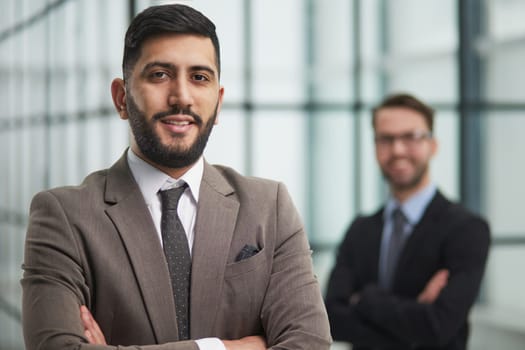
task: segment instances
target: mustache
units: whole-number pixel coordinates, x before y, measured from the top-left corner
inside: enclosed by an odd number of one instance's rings
[[[169,110],[165,111],[159,112],[153,115],[152,119],[156,121],[157,121],[167,116],[179,114],[191,116],[194,120],[195,124],[202,125],[203,122],[201,117],[196,113],[192,111],[188,108],[182,108],[178,106],[175,106]]]

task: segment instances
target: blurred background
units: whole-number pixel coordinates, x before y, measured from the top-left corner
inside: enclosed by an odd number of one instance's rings
[[[323,289],[344,231],[357,213],[372,213],[383,201],[387,192],[374,158],[370,109],[388,93],[401,91],[415,94],[437,109],[436,134],[441,149],[432,166],[433,178],[444,193],[490,220],[494,242],[479,300],[471,316],[473,325],[470,349],[525,349],[525,281],[520,272],[525,266],[525,187],[524,138],[525,126],[525,0],[511,0],[190,0],[182,2],[200,9],[216,23],[222,51],[222,83],[225,87],[225,104],[206,151],[207,161],[230,165],[246,175],[257,175],[285,182],[303,218],[314,253],[315,268]],[[124,34],[131,17],[144,8],[161,1],[129,0],[0,0],[0,350],[23,350],[20,314],[20,282],[24,239],[30,200],[37,191],[55,186],[79,183],[88,172],[110,166],[123,152],[128,143],[128,127],[112,108],[109,85],[113,78],[119,76]],[[346,344],[334,344],[334,349],[348,349]]]

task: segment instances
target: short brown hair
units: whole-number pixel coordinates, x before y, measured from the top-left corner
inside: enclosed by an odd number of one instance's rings
[[[425,120],[428,127],[432,133],[433,129],[434,109],[424,103],[412,95],[405,93],[401,93],[397,94],[393,94],[388,96],[377,106],[372,110],[372,125],[375,130],[375,123],[377,112],[381,109],[391,107],[402,107],[410,109],[415,111],[421,114]]]

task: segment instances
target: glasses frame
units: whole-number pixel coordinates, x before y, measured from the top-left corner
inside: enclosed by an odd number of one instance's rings
[[[400,141],[404,146],[410,149],[417,147],[425,140],[429,140],[433,138],[433,135],[431,131],[416,130],[397,134],[376,134],[374,137],[374,141],[377,147],[384,149],[393,147],[396,141]]]

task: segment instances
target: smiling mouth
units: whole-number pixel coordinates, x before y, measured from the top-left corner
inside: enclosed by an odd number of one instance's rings
[[[165,124],[173,125],[178,126],[184,126],[189,125],[192,123],[189,121],[181,121],[165,120],[160,121]]]

